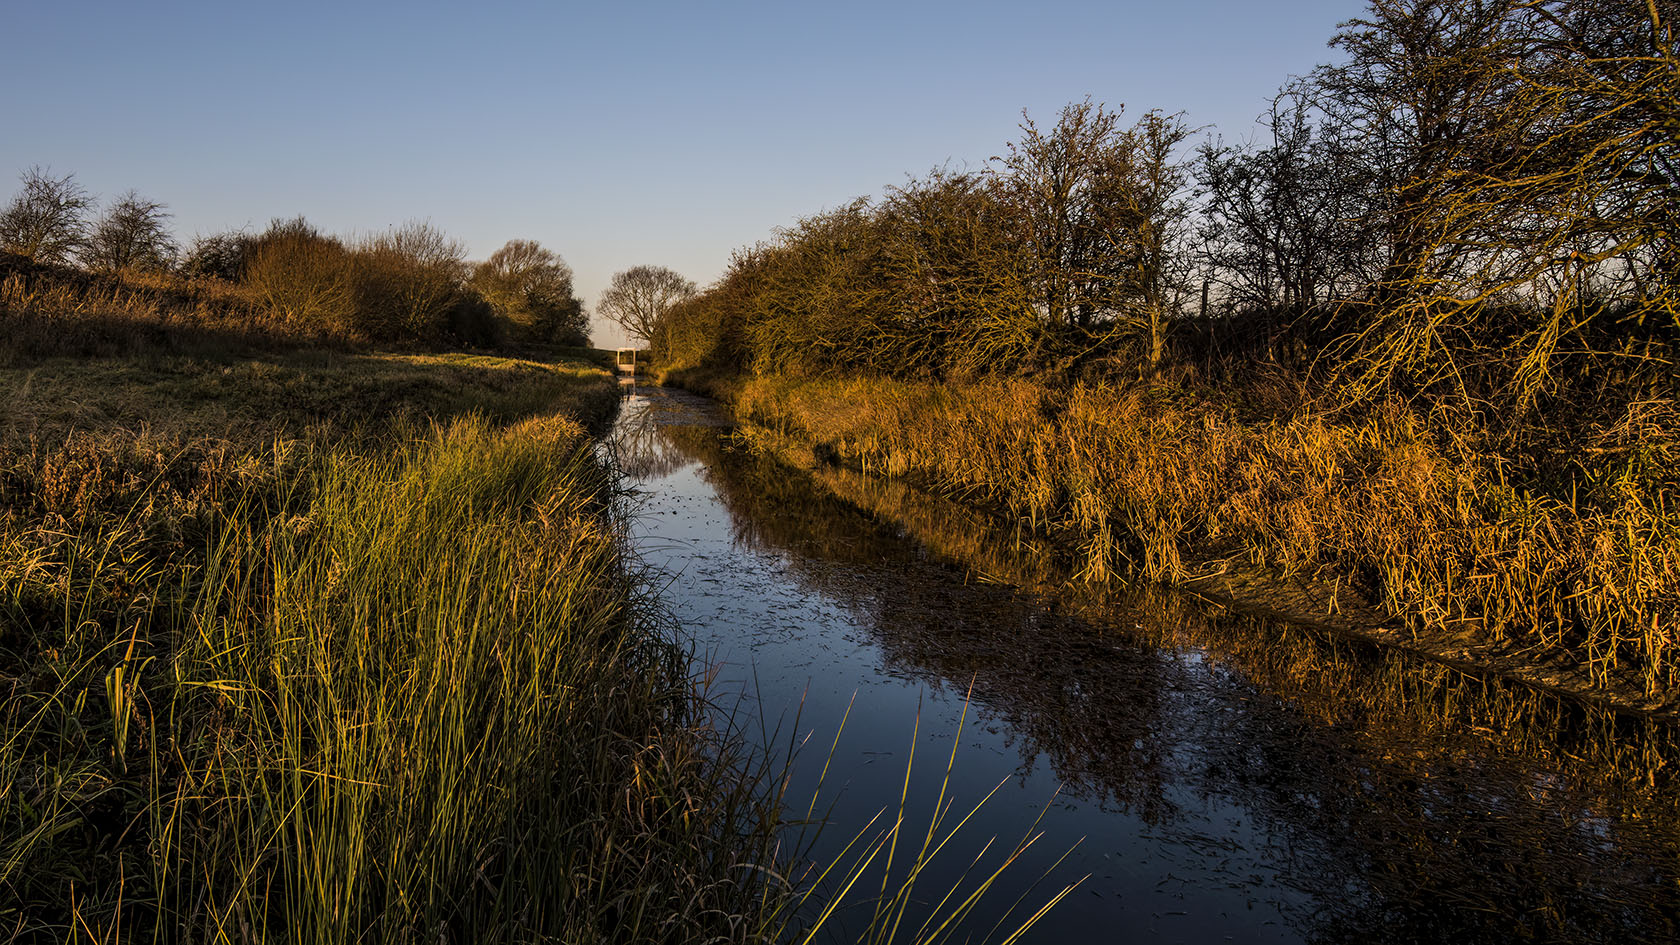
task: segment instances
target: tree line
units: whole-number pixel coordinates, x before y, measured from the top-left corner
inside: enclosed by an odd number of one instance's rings
[[[589,323],[583,303],[573,292],[573,272],[557,254],[534,241],[513,239],[481,262],[469,263],[464,246],[427,222],[411,222],[382,233],[347,238],[324,234],[302,217],[276,220],[261,232],[230,231],[197,238],[183,247],[169,230],[166,206],[129,191],[95,215],[96,201],[68,174],[54,175],[38,167],[22,173],[22,188],[0,214],[0,251],[26,263],[35,274],[81,273],[179,286],[221,285],[232,288],[244,315],[290,334],[364,342],[490,347],[507,344],[588,345]]]
[[[1002,373],[1076,377],[1105,372],[1157,373],[1175,363],[1237,367],[1265,360],[1320,374],[1347,396],[1432,393],[1474,404],[1528,412],[1587,375],[1663,365],[1680,325],[1680,69],[1674,0],[1371,0],[1364,16],[1342,24],[1331,41],[1343,59],[1283,85],[1262,121],[1270,140],[1244,145],[1196,137],[1182,116],[1154,110],[1127,124],[1122,110],[1086,100],[1067,105],[1048,129],[1026,117],[1019,137],[979,170],[938,169],[870,198],[807,217],[734,255],[723,277],[703,293],[671,305],[650,334],[657,353],[672,363],[806,374],[857,372],[940,378]]]

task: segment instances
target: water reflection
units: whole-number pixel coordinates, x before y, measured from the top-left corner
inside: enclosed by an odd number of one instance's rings
[[[641,543],[673,577],[667,596],[704,644],[771,708],[806,698],[805,727],[833,725],[851,689],[863,691],[835,763],[848,766],[849,794],[835,815],[870,814],[898,791],[897,765],[869,762],[902,753],[912,704],[924,697],[948,720],[971,683],[978,713],[961,763],[978,784],[1000,772],[1013,782],[983,828],[1006,837],[1037,816],[1057,781],[1066,793],[1045,818],[1045,858],[1086,836],[1069,872],[1093,877],[1041,930],[1036,940],[1328,941],[1673,941],[1677,931],[1675,793],[1665,770],[1672,735],[1542,697],[1157,590],[1066,591],[1064,568],[1045,547],[972,511],[905,488],[828,469],[811,476],[779,464],[724,435],[703,402],[656,390],[633,399],[619,424],[624,469],[645,471]]]

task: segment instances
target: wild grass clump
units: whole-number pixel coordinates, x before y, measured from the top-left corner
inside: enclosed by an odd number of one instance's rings
[[[10,610],[0,778],[2,919],[24,939],[78,935],[259,940],[692,940],[729,935],[751,903],[752,874],[737,832],[749,807],[728,753],[705,750],[681,653],[659,634],[623,563],[605,502],[606,479],[575,422],[540,418],[502,432],[472,419],[437,428],[398,450],[377,456],[335,447],[298,460],[307,474],[277,489],[250,488],[231,505],[195,568],[136,571],[94,551],[64,570],[61,611]],[[94,530],[93,547],[114,547],[121,520]],[[108,599],[112,582],[135,587],[123,602]],[[7,600],[16,602],[17,575],[7,575]]]
[[[917,713],[897,804],[880,810],[825,861],[805,864],[806,876],[769,905],[766,940],[807,943],[825,938],[880,945],[896,942],[931,945],[957,940],[972,941],[984,909],[996,913],[995,921],[978,941],[1013,945],[1085,879],[1064,885],[1030,914],[1021,909],[1033,886],[1002,911],[994,909],[999,880],[1019,868],[1016,864],[1040,837],[1043,812],[1011,847],[994,847],[994,836],[962,867],[960,847],[972,831],[968,826],[1003,785],[995,786],[962,812],[953,780],[968,704],[966,699],[931,809],[921,813],[910,808],[911,785],[918,772],[914,751],[922,731]],[[832,746],[803,822],[823,829],[815,814],[832,761]],[[1067,851],[1046,872],[1047,876],[1068,857]]]
[[[943,385],[876,379],[820,381],[759,378],[746,383],[737,401],[744,418],[813,440],[820,454],[869,470],[915,478],[940,489],[1000,506],[1076,545],[1088,577],[1128,573],[1174,582],[1189,580],[1231,559],[1280,573],[1350,583],[1389,612],[1421,626],[1449,627],[1471,639],[1506,644],[1541,662],[1562,659],[1598,687],[1631,689],[1663,703],[1676,681],[1680,608],[1680,490],[1672,471],[1680,457],[1680,428],[1662,401],[1634,405],[1618,423],[1598,431],[1564,496],[1516,482],[1499,456],[1439,435],[1452,418],[1424,418],[1397,404],[1340,420],[1302,408],[1244,420],[1225,397],[1182,394],[1160,384],[1079,384],[1062,389],[1019,379]]]

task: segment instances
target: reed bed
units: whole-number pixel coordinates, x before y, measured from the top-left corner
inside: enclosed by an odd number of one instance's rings
[[[1348,586],[1413,627],[1446,628],[1470,641],[1492,642],[1538,662],[1566,662],[1599,689],[1641,692],[1646,701],[1666,705],[1680,671],[1675,665],[1680,632],[1680,493],[1672,472],[1680,459],[1680,422],[1667,402],[1638,403],[1597,434],[1568,490],[1534,490],[1512,480],[1503,462],[1450,437],[1451,417],[1423,417],[1394,403],[1356,417],[1335,419],[1301,408],[1248,419],[1222,398],[1178,395],[1167,386],[1078,384],[1059,390],[1021,379],[946,385],[879,379],[813,380],[761,377],[742,384],[734,398],[743,419],[810,441],[820,456],[883,475],[908,477],[936,490],[1000,507],[1076,548],[1084,577],[1100,579],[1127,572],[1167,582],[1187,582],[1234,559],[1276,572]]]
[[[245,471],[222,477],[222,501],[188,488],[171,496],[220,509],[220,520],[195,537],[208,545],[190,568],[139,567],[119,550],[145,510],[76,534],[51,568],[46,556],[6,558],[5,708],[0,723],[0,924],[21,941],[76,938],[258,941],[445,940],[683,941],[735,936],[756,900],[741,831],[763,821],[762,798],[730,752],[711,750],[688,684],[685,656],[662,635],[622,560],[605,500],[608,481],[575,422],[538,418],[501,431],[478,419],[442,426],[377,456],[339,447],[300,457],[271,453]]]

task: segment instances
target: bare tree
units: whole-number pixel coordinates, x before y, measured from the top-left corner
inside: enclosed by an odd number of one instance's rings
[[[1357,248],[1345,232],[1356,210],[1339,180],[1347,161],[1347,146],[1336,137],[1337,126],[1316,126],[1304,95],[1289,88],[1277,97],[1269,114],[1262,116],[1273,141],[1268,147],[1234,147],[1211,143],[1202,146],[1196,174],[1204,202],[1198,233],[1203,261],[1211,277],[1225,288],[1230,302],[1264,314],[1283,312],[1297,313],[1332,300]]]
[[[1589,352],[1600,342],[1591,332],[1623,333],[1640,318],[1612,327],[1599,317],[1614,308],[1592,300],[1625,268],[1633,302],[1648,313],[1677,311],[1673,286],[1680,263],[1673,234],[1680,211],[1680,165],[1672,2],[1627,3],[1606,0],[1371,0],[1368,16],[1347,22],[1334,42],[1348,54],[1346,63],[1313,74],[1328,118],[1363,145],[1357,162],[1368,176],[1369,202],[1361,220],[1384,265],[1354,304],[1344,306],[1352,390],[1370,393],[1398,383],[1409,389],[1439,385],[1477,402],[1494,393],[1525,409],[1552,383],[1565,352]]]
[[[1063,107],[1057,125],[1047,133],[1040,130],[1029,116],[1023,115],[1021,141],[1009,143],[1007,153],[994,159],[999,168],[995,180],[1006,201],[1016,210],[1020,240],[1034,261],[1038,305],[1047,327],[1088,327],[1104,320],[1115,310],[1113,291],[1128,266],[1110,252],[1112,230],[1130,227],[1126,209],[1113,201],[1122,191],[1113,182],[1130,176],[1131,149],[1125,131],[1118,126],[1119,113],[1087,100]]]
[[[1454,353],[1477,341],[1472,325],[1499,287],[1514,283],[1500,268],[1528,256],[1524,229],[1543,240],[1558,232],[1555,222],[1499,182],[1530,155],[1549,153],[1547,121],[1522,83],[1524,0],[1370,0],[1367,16],[1344,23],[1332,43],[1348,56],[1345,62],[1313,73],[1327,121],[1338,124],[1345,139],[1361,144],[1357,158],[1364,204],[1357,223],[1378,267],[1372,281],[1337,308],[1337,320],[1350,331],[1341,344],[1349,393],[1371,394],[1394,385],[1422,388],[1440,383],[1468,397],[1464,362]]]
[[[62,264],[67,263],[86,238],[86,213],[92,206],[92,198],[76,183],[72,174],[54,177],[38,165],[22,174],[23,189],[0,215],[0,248],[26,257],[36,262]]]
[[[1500,151],[1514,79],[1513,58],[1518,48],[1509,34],[1509,13],[1520,0],[1372,0],[1366,17],[1347,21],[1332,42],[1348,56],[1344,64],[1319,68],[1315,75],[1329,119],[1342,125],[1364,145],[1362,168],[1369,174],[1374,203],[1369,216],[1385,252],[1383,270],[1369,292],[1379,307],[1387,308],[1439,295],[1441,283],[1452,281],[1466,260],[1460,246],[1445,237],[1444,208],[1466,189],[1479,186],[1478,165]]]
[[[1188,173],[1176,152],[1189,133],[1178,117],[1151,111],[1129,129],[1119,126],[1119,114],[1087,100],[1064,107],[1055,128],[1043,134],[1028,117],[1020,126],[1024,135],[997,161],[996,186],[1016,215],[1019,242],[1026,248],[1046,328],[1076,346],[1063,352],[1076,362],[1123,334],[1144,333],[1151,367],[1159,363],[1182,282],[1178,275]]]
[[[164,269],[176,258],[177,247],[165,224],[170,216],[163,204],[141,197],[132,189],[111,205],[96,224],[81,257],[89,268],[108,271]]]
[[[220,279],[234,283],[244,278],[245,270],[256,247],[256,239],[244,231],[228,231],[205,236],[198,236],[188,245],[180,264],[180,272],[192,277]]]
[[[1551,0],[1525,9],[1530,45],[1520,75],[1531,109],[1544,120],[1545,148],[1500,176],[1499,182],[1513,197],[1545,208],[1559,223],[1551,252],[1537,255],[1548,269],[1575,268],[1552,283],[1582,287],[1622,281],[1625,297],[1649,314],[1662,314],[1669,325],[1680,325],[1680,43],[1676,40],[1680,6],[1675,0],[1648,0],[1644,3],[1612,3],[1607,0]],[[1582,314],[1583,300],[1575,296],[1559,304]],[[1610,275],[1612,265],[1627,275],[1621,278]]]
[[[610,287],[603,292],[597,306],[598,313],[623,327],[631,337],[651,343],[659,324],[671,307],[695,295],[696,285],[673,270],[660,266],[640,265],[614,275]]]
[[[1147,327],[1149,366],[1158,369],[1165,352],[1166,336],[1186,286],[1185,265],[1189,257],[1181,248],[1188,211],[1183,196],[1188,177],[1184,163],[1178,160],[1177,149],[1190,132],[1177,117],[1150,111],[1126,135],[1129,175],[1106,184],[1119,190],[1105,200],[1121,210],[1120,218],[1130,223],[1129,227],[1108,230],[1104,236],[1113,255],[1130,266],[1122,282],[1134,322]]]

